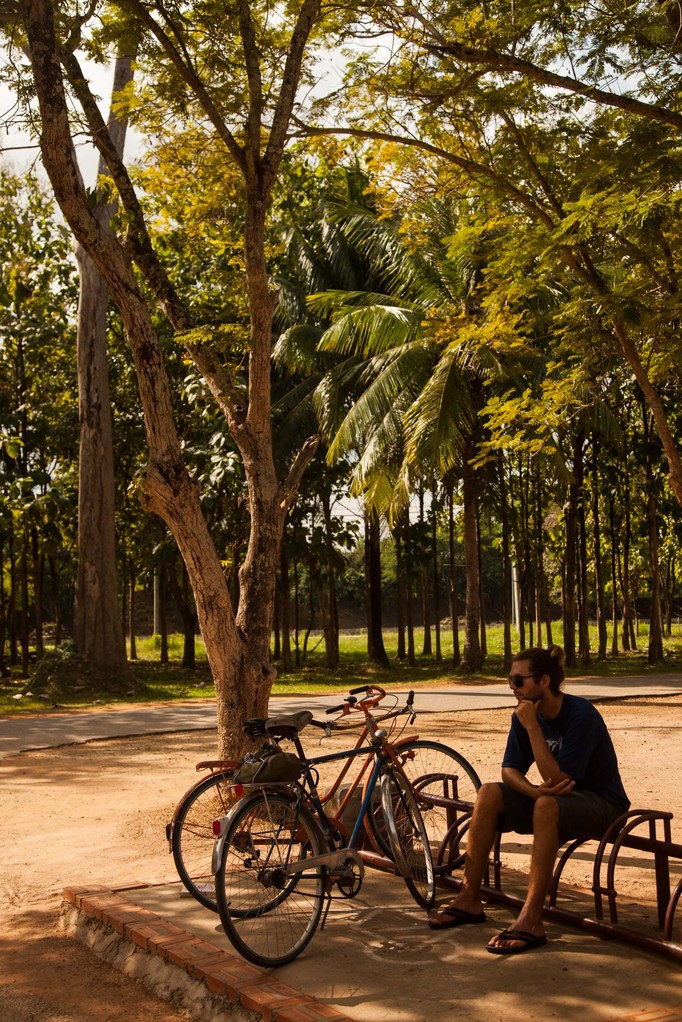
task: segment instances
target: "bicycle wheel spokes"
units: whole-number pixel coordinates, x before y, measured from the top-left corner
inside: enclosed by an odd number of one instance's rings
[[[443,843],[446,836],[456,822],[468,818],[481,783],[476,771],[463,756],[443,744],[426,740],[417,740],[395,750],[403,770],[413,789],[425,824],[434,863],[437,872],[445,855]],[[463,846],[449,868],[460,866],[464,859]]]
[[[188,892],[210,910],[217,912],[214,879],[211,869],[211,857],[215,839],[212,828],[213,820],[226,816],[235,799],[230,774],[213,775],[204,780],[185,797],[177,812],[173,823],[172,844],[173,857],[179,875]]]
[[[263,790],[237,810],[226,834],[221,863],[216,878],[216,896],[222,924],[233,946],[250,961],[266,967],[285,964],[300,954],[313,936],[321,915],[325,890],[325,877],[320,867],[291,868],[323,850],[317,829],[307,810],[286,794],[274,794]]]
[[[419,905],[428,909],[434,903],[435,885],[433,865],[428,835],[416,799],[406,779],[399,774],[392,771],[381,776],[381,794],[383,814],[389,839],[392,845],[393,857],[410,892]]]

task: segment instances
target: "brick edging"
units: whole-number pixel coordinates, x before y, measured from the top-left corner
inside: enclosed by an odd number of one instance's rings
[[[212,994],[223,996],[260,1015],[266,1022],[352,1022],[349,1016],[278,980],[271,975],[237,956],[227,953],[220,946],[195,936],[175,924],[136,904],[129,898],[133,889],[129,886],[124,888],[87,887],[68,887],[63,892],[63,899],[85,915],[107,926],[145,951],[185,970],[191,977],[204,984]]]

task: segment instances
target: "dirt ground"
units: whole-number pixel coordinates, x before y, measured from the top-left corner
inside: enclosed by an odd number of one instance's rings
[[[0,833],[0,1019],[4,1022],[164,1022],[186,1017],[149,994],[141,985],[119,974],[59,930],[61,891],[67,886],[123,884],[173,879],[173,867],[163,831],[174,804],[195,779],[194,762],[216,755],[216,732],[191,733],[96,742],[0,759],[2,826]],[[682,788],[679,781],[682,728],[682,696],[603,702],[599,707],[613,735],[625,784],[634,807],[668,809],[674,813],[673,840],[682,841]],[[420,715],[413,732],[448,742],[471,760],[483,780],[496,780],[509,719],[509,710]],[[641,874],[635,872],[629,881],[626,873],[622,892],[645,901],[654,893],[644,889]],[[580,875],[580,862],[566,879],[589,887],[589,874]]]

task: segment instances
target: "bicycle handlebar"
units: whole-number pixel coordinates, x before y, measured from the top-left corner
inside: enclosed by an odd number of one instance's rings
[[[369,685],[354,689],[344,701],[344,702],[325,711],[328,716],[335,713],[348,716],[352,710],[360,710],[364,713],[365,717],[369,716],[368,711],[379,704],[387,693],[383,688],[377,685]],[[411,723],[413,723],[416,715],[414,708],[414,690],[409,690],[405,706],[399,709],[395,708],[382,715],[373,718],[376,723],[405,714],[411,714]],[[367,693],[366,698],[358,700],[354,695],[361,692]],[[317,726],[326,726],[314,721]]]

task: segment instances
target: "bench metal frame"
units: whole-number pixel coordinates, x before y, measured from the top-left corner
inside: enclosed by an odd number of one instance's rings
[[[615,939],[682,962],[682,943],[672,939],[675,913],[682,895],[682,878],[671,892],[670,859],[682,860],[682,844],[672,841],[671,830],[672,813],[655,810],[634,809],[624,814],[611,825],[597,844],[594,857],[592,891],[594,903],[594,918],[557,906],[560,881],[566,864],[577,849],[594,842],[575,840],[567,845],[556,865],[543,914],[545,918],[584,929],[604,939]],[[616,878],[620,852],[624,847],[652,854],[655,877],[658,927],[663,933],[658,937],[620,924],[618,920]],[[502,834],[498,834],[493,850],[493,856],[482,893],[486,901],[518,909],[523,905],[523,899],[503,891],[501,846]],[[470,817],[460,817],[446,839],[445,861],[453,860],[469,826]],[[439,879],[441,886],[459,891],[461,881],[449,873]],[[604,918],[604,901],[608,905],[608,919]]]

